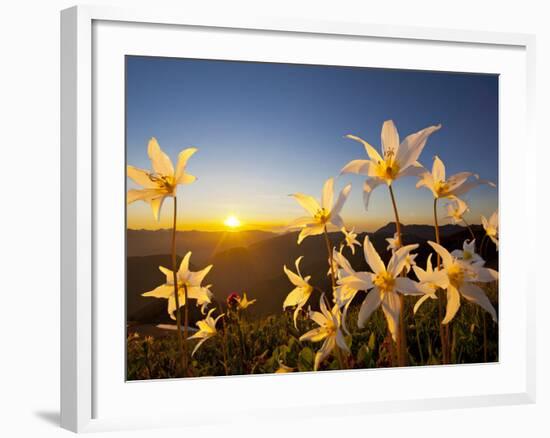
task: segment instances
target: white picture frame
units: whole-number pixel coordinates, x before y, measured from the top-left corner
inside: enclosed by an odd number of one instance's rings
[[[422,28],[360,23],[319,22],[310,20],[248,17],[238,14],[230,17],[202,16],[187,10],[165,11],[154,8],[142,10],[89,6],[77,6],[61,12],[61,326],[61,426],[75,432],[187,425],[199,423],[202,417],[158,410],[146,416],[105,409],[106,415],[101,414],[103,407],[105,380],[120,378],[119,374],[103,378],[100,352],[104,338],[98,325],[113,324],[97,318],[98,307],[106,302],[97,300],[97,287],[103,283],[98,276],[98,225],[101,221],[98,205],[103,190],[98,178],[98,166],[103,166],[94,149],[98,138],[104,138],[95,125],[102,117],[95,88],[104,71],[94,64],[105,46],[100,33],[94,30],[98,23],[146,26],[154,33],[169,32],[178,28],[201,30],[201,35],[228,29],[238,30],[238,37],[253,40],[266,31],[275,38],[279,36],[302,38],[309,36],[380,42],[387,45],[402,44],[423,46],[423,50],[437,50],[449,43],[458,48],[491,50],[511,54],[509,75],[525,79],[509,85],[517,94],[500,102],[520,102],[518,125],[506,128],[509,135],[523,140],[523,155],[533,154],[536,148],[533,131],[535,39],[532,35]],[[369,371],[322,373],[320,378],[312,375],[286,376],[276,381],[278,387],[301,384],[315,386],[338,380],[339,387],[349,391],[350,397],[325,404],[313,398],[300,404],[302,415],[361,415],[365,413],[529,403],[535,401],[535,311],[534,307],[535,275],[527,265],[522,265],[506,278],[521,286],[517,340],[521,346],[513,370],[504,372],[514,384],[500,391],[488,389],[484,392],[433,392],[431,396],[415,394],[414,390],[393,393],[389,398],[371,398],[351,392],[355,381]],[[535,173],[518,157],[516,176],[524,182],[517,187],[501,185],[503,248],[508,235],[510,252],[501,252],[501,264],[512,265],[514,249],[534,249],[533,236],[523,243],[513,243],[514,227],[521,221],[532,224],[535,220],[534,210],[514,212],[507,208],[506,197],[520,197],[526,202],[535,197]],[[187,388],[191,391],[218,391],[241,385],[243,392],[272,388],[273,376],[246,376],[221,379],[193,379]],[[247,406],[245,415],[273,420],[278,415],[294,416],[291,405],[274,410],[258,396],[253,406]],[[179,381],[146,383],[147,387],[130,384],[132,398],[142,391],[153,397]],[[428,378],[443,379],[456,368],[440,367],[414,371]],[[124,52],[124,39],[111,29],[106,30],[115,57]],[[506,178],[508,162],[506,145],[501,154],[501,178]],[[231,414],[214,407],[217,422],[231,421]],[[407,370],[389,370],[395,379],[400,379]],[[458,57],[453,68],[446,65],[445,69],[460,70],[461,61]],[[155,52],[157,42],[151,40],[147,50]],[[118,77],[110,86],[119,86],[123,78]],[[110,170],[106,169],[101,178],[108,178]],[[468,373],[482,372],[470,366]],[[508,340],[503,337],[500,342],[504,348]],[[113,402],[119,394],[113,388]],[[508,114],[503,110],[501,124]],[[114,67],[113,76],[121,73]],[[503,370],[507,363],[500,363]]]

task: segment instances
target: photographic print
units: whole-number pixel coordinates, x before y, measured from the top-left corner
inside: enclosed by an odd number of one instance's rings
[[[126,379],[136,380],[464,364],[499,362],[498,314],[498,75],[317,65],[126,56],[126,204],[119,207],[126,209]]]

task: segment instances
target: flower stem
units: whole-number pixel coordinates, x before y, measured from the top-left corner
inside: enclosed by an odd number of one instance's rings
[[[392,203],[393,208],[396,222],[397,244],[398,248],[402,246],[402,242],[401,227],[398,211],[397,207],[393,190],[391,184],[387,187],[389,188],[390,196]]]
[[[474,234],[472,229],[468,222],[463,218],[464,219],[462,219],[464,223],[467,227],[473,240],[475,240],[475,234]]]
[[[397,348],[398,366],[407,366],[407,344],[405,326],[405,318],[404,314],[405,310],[405,302],[403,294],[398,294],[401,308],[399,319],[399,326],[397,336]],[[396,202],[392,186],[388,186],[395,217],[397,238],[397,248],[402,247],[402,237],[400,220]]]
[[[181,319],[179,298],[178,289],[177,273],[176,250],[176,230],[177,208],[177,199],[174,195],[173,220],[172,232],[171,251],[171,257],[173,276],[174,292],[176,307],[176,319],[178,344],[180,355],[180,364],[181,368],[180,373],[185,376],[186,372],[186,353],[181,328]]]
[[[440,292],[438,302],[439,318],[440,334],[442,353],[442,361],[444,364],[448,364],[448,356],[447,333],[447,327],[442,324],[443,316],[443,300],[444,298],[442,293]],[[434,217],[434,224],[436,243],[440,246],[440,237],[438,220],[437,209],[437,202],[438,198],[434,197],[433,211]],[[437,265],[438,271],[441,267],[441,258],[438,252],[437,254]]]
[[[338,345],[334,348],[336,349],[336,353],[337,359],[339,363],[340,369],[347,369],[347,367],[345,364],[340,347]]]
[[[332,293],[334,297],[334,290],[336,287],[336,282],[334,268],[333,258],[332,245],[329,238],[326,225],[325,225],[324,229],[324,233],[327,250],[329,258],[331,274],[332,288]]]
[[[227,328],[225,320],[225,317],[222,317],[223,335],[222,344],[222,348],[224,365],[225,375],[229,375],[229,371],[227,359]],[[221,315],[223,314],[223,310],[220,304],[216,303],[217,305],[219,314]]]

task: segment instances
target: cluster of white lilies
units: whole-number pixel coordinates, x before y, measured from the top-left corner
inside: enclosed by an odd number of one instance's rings
[[[497,321],[496,311],[478,283],[496,281],[499,273],[484,266],[484,261],[476,251],[474,234],[464,219],[469,207],[459,196],[482,184],[495,185],[470,172],[462,172],[446,178],[444,163],[436,156],[430,172],[417,161],[430,135],[440,129],[440,125],[429,127],[408,136],[400,144],[398,132],[392,121],[386,121],[382,128],[382,154],[360,137],[350,135],[346,136],[364,145],[368,158],[351,161],[340,172],[367,176],[363,186],[363,202],[367,209],[372,191],[380,185],[387,185],[395,217],[397,233],[387,241],[393,255],[386,266],[367,235],[361,245],[354,230],[347,230],[340,214],[351,190],[351,184],[346,185],[334,201],[334,177],[324,183],[320,202],[308,195],[297,193],[292,195],[308,214],[297,219],[289,227],[299,227],[298,245],[309,236],[324,235],[327,251],[332,290],[330,298],[321,290],[320,311],[308,311],[308,316],[319,326],[299,337],[301,341],[324,342],[315,357],[314,370],[318,369],[324,360],[332,353],[336,354],[341,366],[346,367],[341,355],[350,353],[344,334],[350,334],[347,323],[349,305],[358,293],[365,294],[355,324],[363,329],[375,310],[381,307],[386,319],[388,330],[397,346],[398,365],[406,365],[406,351],[403,315],[403,295],[418,297],[414,307],[414,313],[426,299],[446,299],[446,313],[441,321],[442,349],[445,361],[447,347],[443,327],[451,322],[459,309],[461,297],[482,307]],[[197,325],[198,331],[190,337],[188,333],[190,299],[194,301],[204,314],[208,305],[215,303],[210,287],[202,284],[212,265],[195,272],[189,268],[191,252],[187,252],[178,269],[176,257],[177,186],[192,183],[197,179],[186,172],[187,161],[198,149],[188,148],[180,152],[175,170],[170,158],[163,151],[153,137],[146,148],[153,170],[127,166],[127,176],[142,188],[128,190],[127,202],[143,201],[150,204],[154,217],[158,220],[163,202],[166,198],[173,198],[171,269],[158,266],[166,277],[165,282],[142,296],[167,299],[167,312],[177,325],[182,375],[188,375],[187,339],[199,339],[192,354],[207,340],[218,334],[216,324],[224,314],[213,317],[214,307]],[[428,242],[436,254],[438,263],[434,266],[430,255],[424,270],[415,263],[417,244],[402,246],[399,216],[392,185],[393,181],[406,176],[419,177],[416,187],[427,187],[434,195],[434,214],[435,242]],[[473,238],[464,242],[463,250],[456,250],[450,253],[440,244],[436,201],[442,198],[448,199],[447,216],[455,223],[465,222]],[[295,261],[295,272],[285,266],[284,271],[294,287],[283,302],[283,309],[293,308],[296,330],[298,318],[316,288],[311,282],[311,276],[303,276],[299,267],[303,257]],[[331,225],[343,233],[345,245],[355,255],[356,246],[362,246],[370,272],[356,271],[343,253],[344,245],[337,250],[332,244],[327,229]],[[487,237],[498,247],[498,215],[496,211],[489,219],[481,218]],[[238,307],[244,309],[256,300],[248,301],[245,296]],[[180,308],[184,309],[184,321],[182,325]],[[417,279],[409,278],[413,271]]]
[[[334,178],[328,179],[324,185],[320,202],[311,196],[300,193],[292,195],[308,214],[293,221],[290,226],[301,228],[298,238],[298,245],[309,236],[324,234],[329,258],[329,272],[332,282],[332,303],[321,290],[320,312],[308,311],[309,317],[319,326],[302,335],[300,340],[324,343],[315,355],[315,371],[333,351],[343,367],[342,354],[350,352],[343,333],[349,334],[346,323],[349,305],[358,293],[364,294],[356,323],[359,328],[363,328],[375,310],[381,306],[392,338],[397,344],[398,365],[406,365],[405,327],[402,320],[404,296],[419,297],[414,306],[414,313],[428,299],[446,299],[446,313],[441,321],[442,349],[445,363],[449,360],[444,327],[451,322],[459,310],[461,297],[482,307],[497,321],[496,311],[484,292],[476,283],[491,282],[498,280],[498,272],[483,266],[485,262],[476,251],[473,232],[463,218],[469,207],[459,196],[482,184],[495,185],[470,172],[463,172],[447,177],[444,164],[439,157],[435,157],[431,171],[424,168],[418,159],[430,135],[440,129],[441,125],[429,127],[408,136],[400,144],[398,131],[392,121],[386,121],[381,129],[382,154],[362,138],[350,134],[346,137],[364,144],[368,159],[353,160],[342,169],[341,173],[353,173],[366,176],[363,188],[364,206],[368,208],[370,194],[379,185],[387,185],[395,217],[397,231],[393,238],[388,239],[388,250],[392,250],[392,255],[386,266],[367,235],[363,243],[364,257],[371,271],[361,272],[355,271],[341,250],[337,251],[330,241],[327,227],[336,226],[344,235],[346,245],[353,254],[360,243],[354,230],[348,231],[340,214],[351,190],[350,183],[343,188],[334,203]],[[427,187],[434,195],[434,224],[436,241],[427,242],[436,253],[437,263],[434,268],[430,254],[425,270],[415,264],[415,252],[419,244],[402,245],[399,216],[392,185],[394,181],[405,176],[418,177],[417,188]],[[445,198],[451,201],[447,208],[447,216],[455,223],[464,222],[473,238],[464,242],[463,250],[456,250],[451,253],[440,244],[437,210],[437,200]],[[294,308],[294,324],[316,287],[311,284],[311,276],[303,276],[299,268],[303,257],[296,259],[296,273],[284,266],[284,271],[295,288],[287,295],[282,308]],[[496,211],[489,220],[481,218],[487,236],[498,246],[498,215]],[[408,278],[412,269],[417,279]]]

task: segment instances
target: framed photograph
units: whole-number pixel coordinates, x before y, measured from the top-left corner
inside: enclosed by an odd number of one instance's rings
[[[201,16],[191,13],[76,7],[62,11],[62,389],[61,425],[75,432],[201,424],[214,418],[221,423],[245,416],[270,419],[303,415],[365,415],[372,412],[526,403],[534,402],[534,275],[524,255],[534,252],[534,239],[521,231],[535,223],[535,176],[528,162],[535,149],[532,133],[534,36],[329,22]]]

